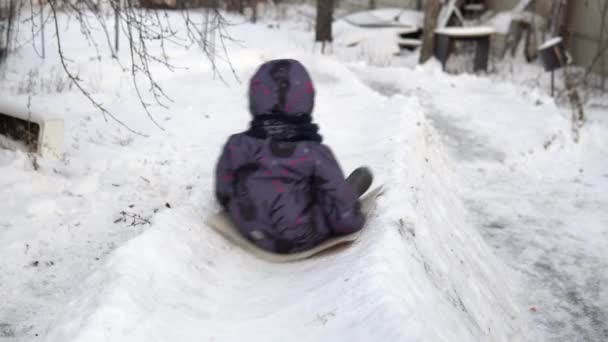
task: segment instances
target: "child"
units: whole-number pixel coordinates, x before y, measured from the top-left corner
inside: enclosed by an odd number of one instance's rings
[[[216,196],[220,204],[225,208],[244,236],[263,249],[277,253],[291,253],[310,249],[332,236],[352,233],[361,229],[365,219],[361,212],[358,199],[371,185],[372,176],[367,168],[359,168],[346,180],[330,149],[321,143],[323,138],[318,134],[318,126],[312,123],[312,112],[314,104],[314,88],[306,69],[296,60],[272,60],[262,65],[250,81],[249,94],[249,109],[253,117],[248,131],[230,136],[218,161],[216,173]]]

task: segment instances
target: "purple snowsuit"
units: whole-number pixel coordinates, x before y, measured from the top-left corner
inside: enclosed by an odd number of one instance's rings
[[[311,79],[303,66],[296,60],[275,60],[263,64],[251,80],[249,90],[250,113],[254,116],[249,131],[233,135],[228,139],[218,162],[216,173],[216,196],[221,205],[225,208],[244,236],[263,249],[278,253],[291,253],[312,248],[331,236],[351,233],[360,230],[364,223],[357,196],[348,183],[330,149],[321,143],[321,138],[317,133],[318,127],[311,122],[311,114],[314,104],[314,90]]]

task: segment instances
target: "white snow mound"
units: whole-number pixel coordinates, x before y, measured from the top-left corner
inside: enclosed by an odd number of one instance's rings
[[[82,295],[70,303],[48,337],[48,341],[240,341],[245,337],[252,341],[311,340],[348,340],[367,341],[379,338],[391,341],[518,341],[521,326],[505,277],[508,273],[467,220],[462,203],[451,187],[453,180],[436,133],[427,121],[417,100],[400,96],[384,99],[368,95],[385,118],[379,123],[375,116],[361,116],[361,126],[374,133],[381,127],[385,128],[384,134],[370,134],[360,154],[383,155],[385,162],[375,167],[378,178],[389,185],[389,192],[380,200],[378,212],[359,241],[342,252],[291,264],[273,264],[256,259],[228,243],[203,224],[205,214],[188,207],[160,214],[153,227],[117,250],[104,266],[82,285]],[[358,85],[355,92],[369,91]],[[353,138],[345,134],[345,141]]]

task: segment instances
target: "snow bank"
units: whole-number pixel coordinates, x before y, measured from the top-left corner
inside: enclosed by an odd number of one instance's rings
[[[608,254],[605,247],[607,214],[606,210],[608,178],[606,171],[608,157],[606,107],[596,98],[597,107],[588,105],[589,121],[583,126],[580,143],[573,143],[570,128],[570,109],[558,106],[555,99],[547,95],[549,79],[545,76],[528,83],[524,77],[530,77],[531,66],[518,66],[506,83],[499,74],[483,77],[468,75],[447,76],[435,62],[414,68],[358,68],[357,72],[372,87],[386,93],[396,88],[419,98],[427,116],[439,133],[448,153],[448,166],[454,163],[459,182],[450,182],[463,197],[475,226],[498,255],[507,263],[514,274],[507,276],[516,282],[524,318],[533,322],[525,333],[526,341],[605,341],[607,320],[596,318],[605,317],[608,300],[596,286],[608,280],[607,266]]]
[[[359,242],[339,253],[291,264],[270,264],[251,257],[222,239],[202,223],[211,210],[188,206],[158,216],[152,228],[116,251],[104,266],[83,284],[82,293],[71,302],[48,336],[48,341],[196,341],[205,340],[240,341],[245,336],[254,341],[303,340],[338,340],[453,341],[516,341],[521,326],[504,276],[508,273],[469,224],[461,201],[453,192],[454,180],[434,131],[416,100],[400,96],[385,99],[362,85],[353,74],[338,63],[329,59],[309,56],[306,62],[318,80],[319,104],[318,119],[329,141],[348,168],[365,160],[373,167],[380,182],[388,183],[390,190],[380,201],[378,212]],[[347,129],[339,129],[339,124],[354,114],[360,119]],[[372,112],[384,113],[380,121]],[[327,82],[320,75],[333,75]],[[362,128],[370,133],[361,137]],[[342,106],[342,111],[331,110]]]

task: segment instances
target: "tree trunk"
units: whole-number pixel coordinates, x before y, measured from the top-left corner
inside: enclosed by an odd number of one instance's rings
[[[228,0],[226,10],[229,12],[237,12],[242,13],[243,11],[242,4],[241,0]]]
[[[8,12],[0,13],[0,35],[3,35],[0,38],[0,64],[6,59],[8,55],[11,42],[13,25],[14,25],[14,14],[16,5],[17,5],[15,0],[8,0],[8,9],[5,7],[0,8],[0,11],[4,10],[4,11],[8,10]],[[5,16],[7,18],[1,18]]]
[[[599,32],[600,30],[599,36],[597,42],[597,47],[596,58],[600,58],[600,63],[599,70],[601,79],[600,84],[601,90],[604,91],[605,89],[605,83],[607,70],[606,69],[606,51],[608,48],[608,41],[605,36],[606,26],[608,19],[608,0],[602,6],[600,10],[601,12],[601,18]],[[591,65],[589,70],[593,70],[593,65]]]
[[[251,21],[252,23],[256,23],[258,18],[258,0],[250,0],[251,8],[252,8]]]
[[[568,0],[554,0],[552,6],[550,22],[550,35],[554,37],[556,36],[560,36],[564,39],[568,38],[566,34],[567,32],[567,20]],[[564,41],[566,48],[568,42]]]
[[[369,0],[369,9],[376,9],[376,0]]]
[[[326,52],[325,51],[325,45],[327,42],[331,43],[333,39],[332,34],[333,11],[334,7],[334,0],[317,0],[316,32],[316,36],[315,41],[322,42],[322,53]]]
[[[425,4],[425,11],[423,29],[423,40],[420,54],[420,58],[419,62],[423,63],[432,57],[434,49],[434,31],[437,26],[438,19],[441,7],[440,0],[427,0]]]

